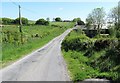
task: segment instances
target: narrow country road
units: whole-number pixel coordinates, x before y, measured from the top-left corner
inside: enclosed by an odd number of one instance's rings
[[[64,33],[50,41],[50,42],[41,48],[30,54],[16,62],[9,66],[5,68],[0,70],[0,74],[2,74],[2,78],[1,82],[2,80],[5,81],[68,81],[70,80],[67,72],[66,67],[64,60],[62,56],[61,49],[61,43],[62,41],[65,37],[72,29],[69,29],[64,32]]]

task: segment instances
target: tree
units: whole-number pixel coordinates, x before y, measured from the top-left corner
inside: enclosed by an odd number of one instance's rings
[[[50,21],[50,18],[46,18],[47,21]]]
[[[20,19],[22,20],[22,24],[27,25],[28,23],[28,19],[23,17]],[[15,24],[19,24],[19,18],[16,18],[14,21]]]
[[[93,25],[95,30],[96,26],[96,20],[94,20],[94,18],[91,13],[90,13],[86,19],[86,25],[87,29],[90,29],[91,27],[91,25]]]
[[[118,28],[120,32],[120,0],[118,3]]]
[[[80,20],[81,21],[77,21],[77,24],[80,25],[85,25],[85,23],[84,22]]]
[[[73,21],[74,22],[80,21],[82,19],[78,18],[74,18]]]
[[[9,18],[2,18],[2,24],[13,24],[14,20]]]
[[[87,22],[88,23],[93,24],[95,29],[97,29],[98,34],[100,34],[100,28],[101,30],[103,23],[104,25],[105,18],[104,20],[105,16],[105,13],[103,8],[97,8],[93,9],[93,10],[88,16],[86,20]]]
[[[53,23],[55,20],[55,18],[53,18]]]
[[[2,23],[2,18],[0,18],[0,26]]]
[[[35,24],[38,25],[49,25],[49,21],[47,21],[43,19],[38,19]]]
[[[114,25],[114,33],[116,33],[116,37],[120,38],[120,2],[119,0],[118,4],[119,5],[111,9],[109,14],[108,17],[110,19],[111,23],[115,24]]]
[[[112,22],[116,24],[118,21],[118,7],[113,7],[115,8],[112,8],[109,15],[108,14],[108,19],[109,17],[112,21]]]
[[[89,14],[87,18],[86,19],[86,23],[95,25],[95,22],[97,21],[95,21],[93,16],[91,15],[93,14]]]
[[[58,18],[55,18],[56,23],[57,22],[61,22],[62,21],[60,17],[56,17]]]
[[[111,9],[109,14],[108,17],[110,20],[111,18],[111,22],[114,23],[115,26],[117,26],[116,29],[118,30],[120,27],[120,2],[119,2],[117,7],[115,7]]]

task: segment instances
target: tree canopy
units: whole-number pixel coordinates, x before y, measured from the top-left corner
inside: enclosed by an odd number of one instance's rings
[[[20,19],[22,20],[22,24],[27,25],[28,23],[28,19],[23,17]],[[14,21],[15,24],[19,24],[19,18],[16,18]]]
[[[74,22],[80,21],[82,19],[78,18],[74,18],[73,21]]]
[[[100,32],[100,30],[105,21],[104,17],[105,19],[105,14],[106,14],[103,8],[96,8],[92,10],[92,11],[88,16],[86,20],[87,23],[89,24],[93,24],[95,29],[99,30],[98,31],[99,34]]]
[[[35,24],[38,25],[49,25],[49,21],[47,21],[43,19],[38,19]]]
[[[55,20],[57,22],[61,22],[63,20],[59,17],[56,17]]]
[[[47,21],[51,21],[50,20],[49,16],[48,18],[46,18]]]
[[[111,9],[109,15],[108,14],[109,23],[115,24],[114,25],[114,29],[113,30],[116,35],[116,37],[120,38],[120,2],[119,0],[118,4],[119,5]]]
[[[14,22],[14,20],[9,18],[2,18],[2,24],[13,24]]]
[[[80,25],[85,25],[85,23],[84,22],[80,20],[81,21],[77,21],[77,24]]]
[[[116,26],[120,25],[120,6],[119,6],[112,8],[108,16],[108,17],[112,23],[116,24],[114,25]],[[118,27],[117,26],[117,28],[118,28]]]

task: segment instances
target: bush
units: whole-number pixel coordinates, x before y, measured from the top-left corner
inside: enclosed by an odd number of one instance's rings
[[[116,37],[119,38],[120,38],[120,30],[117,30],[116,33]]]
[[[22,20],[22,24],[27,25],[28,23],[28,19],[23,17],[20,19]],[[19,18],[16,18],[14,21],[15,24],[19,24],[20,22],[19,23]]]
[[[49,22],[43,19],[38,19],[40,20],[37,20],[35,24],[38,25],[49,25]]]
[[[54,27],[59,27],[59,25],[52,24],[51,26]]]
[[[118,44],[115,46],[114,44],[114,47],[113,47],[108,51],[106,55],[110,57],[110,59],[114,61],[116,64],[117,65],[119,65],[120,63],[120,40],[118,40]],[[114,56],[113,57],[113,55],[114,55]]]
[[[63,28],[65,26],[59,25],[52,24],[52,25],[50,26],[55,27]]]
[[[60,17],[56,17],[58,18],[55,18],[56,23],[57,22],[61,22],[62,21]]]
[[[87,76],[85,72],[81,72],[77,71],[79,72],[75,73],[74,78],[73,78],[75,82],[77,81],[81,81],[85,79]]]
[[[73,22],[81,21],[81,19],[79,18],[75,18],[74,17]]]
[[[69,34],[66,39],[62,42],[62,49],[65,49],[65,51],[72,50],[80,51],[81,50],[85,50],[89,48],[91,44],[91,42],[88,37],[84,36],[86,35],[81,35],[81,33],[78,32],[82,32],[79,30],[78,29],[77,33],[79,33],[79,34],[74,35],[76,36],[72,36],[70,36],[70,34]],[[77,31],[73,31],[71,34],[71,35],[73,34]],[[76,35],[79,35],[77,36]]]
[[[110,43],[114,41],[115,40],[107,39],[99,39],[95,41],[94,45],[94,49],[97,51],[99,51],[108,47],[112,44]]]
[[[9,18],[2,18],[2,24],[13,24],[14,22],[14,20]]]
[[[86,24],[82,21],[80,20],[76,22],[78,23],[76,24],[80,25],[84,25]]]
[[[116,32],[114,28],[115,27],[113,27],[109,29],[109,33],[111,37],[116,37]]]

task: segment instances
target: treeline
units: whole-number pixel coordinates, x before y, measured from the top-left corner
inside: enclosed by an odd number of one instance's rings
[[[8,25],[11,24],[19,24],[19,18],[14,19],[8,18],[2,18],[2,24]],[[22,16],[21,20],[22,18],[22,24],[26,24],[24,25],[28,24],[28,19],[27,18],[23,18]]]
[[[46,18],[46,20],[42,18],[37,20],[38,21],[32,22],[34,23],[29,23],[29,20],[26,18],[22,17],[21,20],[22,20],[22,24],[25,25],[35,24],[36,25],[49,25],[50,19],[48,18]],[[75,22],[79,25],[85,25],[85,23],[79,18],[75,18],[72,20],[63,20],[59,17],[55,17],[57,18],[53,18],[53,22]],[[7,18],[1,18],[1,19],[0,23],[6,25],[19,24],[19,20],[21,19],[17,18],[15,19]]]
[[[20,19],[18,18],[14,19],[8,18],[2,18],[2,24],[6,25],[19,24],[20,20],[19,22]],[[48,25],[49,23],[50,22],[43,19],[39,19],[34,23],[33,24]],[[23,25],[27,25],[30,24],[28,19],[23,17],[21,19]]]
[[[28,25],[32,24],[35,25],[33,24],[38,25],[49,25],[49,20],[46,20],[42,18],[37,20],[38,21],[32,22],[34,23],[29,23],[29,20],[26,18],[22,17],[21,20],[23,25]],[[9,25],[16,24],[20,24],[19,21],[20,23],[20,19],[18,18],[14,19],[8,18],[2,18],[2,23],[0,24]]]

